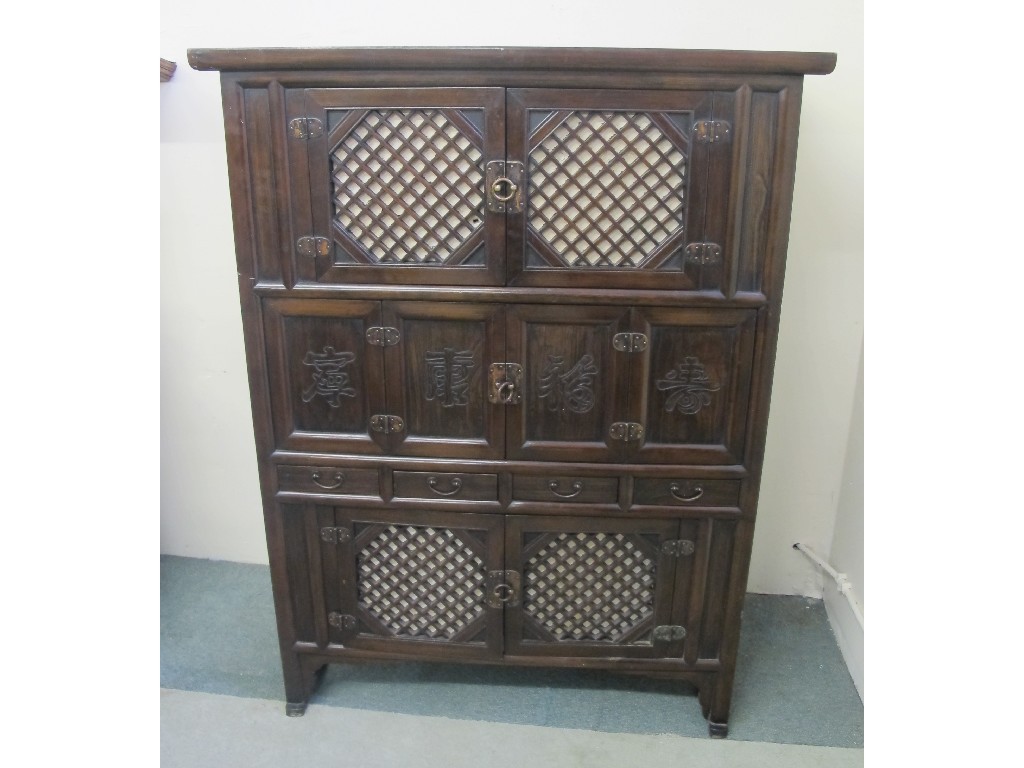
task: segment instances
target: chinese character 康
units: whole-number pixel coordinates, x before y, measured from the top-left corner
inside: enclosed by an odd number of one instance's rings
[[[471,372],[475,364],[471,350],[457,351],[446,346],[442,351],[429,351],[425,353],[426,381],[426,400],[439,400],[443,407],[463,406],[468,405]]]

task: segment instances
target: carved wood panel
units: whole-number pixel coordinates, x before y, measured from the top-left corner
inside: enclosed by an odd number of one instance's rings
[[[613,336],[628,328],[629,308],[617,307],[517,305],[509,308],[507,347],[509,359],[523,365],[523,398],[520,404],[508,408],[508,457],[525,459],[609,461],[622,454],[623,447],[609,436],[611,424],[628,413],[627,397],[628,387],[623,356],[613,349]]]
[[[746,418],[752,372],[756,311],[655,308],[638,308],[636,329],[649,337],[649,345],[643,361],[645,371],[643,389],[631,393],[630,404],[636,419],[645,425],[646,437],[635,453],[637,460],[662,463],[741,463],[745,444]]]
[[[301,450],[350,450],[380,452],[386,444],[383,438],[369,429],[373,414],[386,413],[382,349],[366,344],[366,333],[369,328],[380,324],[380,303],[371,301],[334,301],[272,299],[265,303],[266,337],[269,379],[277,441],[279,446]]]
[[[488,366],[504,358],[504,309],[499,305],[416,302],[384,302],[384,324],[398,330],[400,342],[385,348],[389,410],[404,420],[406,428],[392,437],[392,452],[404,455],[498,458],[504,457],[505,407],[488,402]]]

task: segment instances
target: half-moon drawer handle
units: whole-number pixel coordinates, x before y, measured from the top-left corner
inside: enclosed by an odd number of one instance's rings
[[[683,502],[690,502],[695,501],[703,495],[704,489],[699,485],[692,486],[692,490],[688,488],[684,493],[688,493],[691,495],[680,495],[681,487],[678,483],[672,483],[669,488],[671,495],[676,499]]]
[[[580,481],[573,481],[570,492],[561,492],[559,488],[561,484],[559,480],[554,480],[549,483],[550,490],[557,496],[568,499],[579,495],[583,489],[583,483]]]
[[[326,490],[331,490],[339,488],[344,482],[344,474],[341,472],[335,472],[333,483],[327,484],[320,482],[321,474],[319,471],[314,471],[311,476],[313,481],[320,487]]]
[[[438,487],[438,478],[434,476],[430,476],[428,479],[428,484],[432,491],[441,496],[452,496],[458,493],[462,488],[462,480],[458,477],[453,477],[450,481],[451,490],[447,491],[440,490]]]

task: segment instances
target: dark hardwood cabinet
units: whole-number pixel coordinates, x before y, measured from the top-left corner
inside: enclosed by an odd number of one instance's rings
[[[419,659],[501,664],[578,666],[666,676],[694,684],[713,736],[726,734],[762,462],[781,298],[803,75],[831,72],[834,54],[701,51],[512,48],[506,49],[266,49],[189,51],[192,67],[221,71],[239,283],[267,537],[289,714],[302,714],[326,663],[378,659]]]

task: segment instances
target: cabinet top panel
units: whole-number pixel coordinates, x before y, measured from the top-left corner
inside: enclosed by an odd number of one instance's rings
[[[828,74],[835,70],[836,53],[759,51],[588,48],[465,47],[455,48],[427,47],[376,47],[372,48],[299,48],[189,49],[188,56],[189,65],[198,70],[241,71],[279,70],[465,70],[547,70],[593,72],[597,71],[783,75]]]

